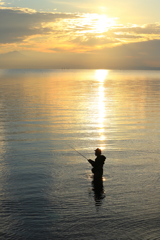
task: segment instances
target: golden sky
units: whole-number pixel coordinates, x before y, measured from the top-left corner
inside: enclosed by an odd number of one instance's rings
[[[33,1],[23,0],[8,1],[0,0],[0,61],[0,68],[77,68],[136,69],[160,69],[160,31],[159,8],[160,4],[159,0],[140,0],[142,1],[132,0],[110,0],[106,1],[102,0],[98,1],[80,0],[57,1],[51,0],[37,0]]]

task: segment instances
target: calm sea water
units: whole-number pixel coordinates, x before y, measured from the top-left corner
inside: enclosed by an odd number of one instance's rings
[[[0,70],[0,77],[0,221],[0,240],[7,240],[36,240],[53,239],[94,240],[137,239],[141,240],[148,239],[159,239],[160,235],[160,120],[160,71],[118,71],[96,70],[59,70],[55,71],[47,70]],[[87,158],[95,159],[94,150],[98,147],[102,148],[104,154],[107,158],[104,168],[103,186],[100,190],[93,186],[90,166],[86,159],[79,154],[78,151]]]

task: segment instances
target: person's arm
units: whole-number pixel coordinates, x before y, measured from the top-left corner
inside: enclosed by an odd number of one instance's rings
[[[95,161],[94,161],[90,159],[88,161],[94,168],[95,164]]]

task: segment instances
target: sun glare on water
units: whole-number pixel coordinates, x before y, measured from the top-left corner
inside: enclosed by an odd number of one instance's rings
[[[102,142],[105,140],[104,127],[104,121],[106,112],[105,109],[105,92],[104,83],[107,78],[109,71],[104,69],[100,69],[95,71],[95,79],[99,82],[98,97],[97,105],[99,112],[98,110],[97,119],[98,127],[99,137]]]
[[[105,80],[107,76],[109,71],[104,69],[99,69],[95,71],[95,75],[96,79],[100,82],[104,82],[104,80]]]

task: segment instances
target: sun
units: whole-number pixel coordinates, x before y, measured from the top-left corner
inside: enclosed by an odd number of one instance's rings
[[[108,30],[116,25],[116,18],[110,18],[105,14],[97,14],[93,13],[91,14],[84,14],[84,18],[83,19],[79,25],[80,26],[83,28],[84,28],[83,33],[90,33],[99,34],[100,37],[103,33],[104,33],[108,31]]]
[[[111,18],[108,18],[107,15],[103,14],[97,14],[97,21],[95,21],[95,31],[98,33],[102,33],[108,31],[108,29],[112,27],[115,23],[115,19]]]

